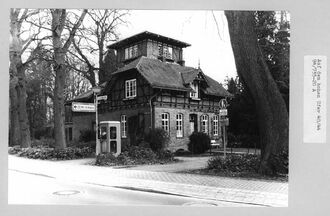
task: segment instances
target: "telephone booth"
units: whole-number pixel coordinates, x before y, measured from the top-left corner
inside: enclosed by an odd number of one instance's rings
[[[120,122],[118,121],[104,121],[100,122],[100,135],[101,153],[105,153],[110,152],[117,156],[121,153],[121,145],[120,126]]]

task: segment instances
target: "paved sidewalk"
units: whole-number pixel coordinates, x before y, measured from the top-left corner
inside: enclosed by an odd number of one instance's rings
[[[9,156],[9,169],[46,175],[61,179],[105,186],[111,186],[134,189],[155,191],[206,199],[232,202],[246,204],[252,204],[264,206],[288,206],[288,183],[266,181],[248,180],[233,178],[205,176],[190,174],[175,173],[125,169],[117,169],[109,167],[101,167],[77,164],[68,162],[31,160],[24,158],[20,158],[13,156]]]

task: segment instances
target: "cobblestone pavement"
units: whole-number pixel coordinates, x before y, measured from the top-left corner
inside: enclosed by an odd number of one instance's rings
[[[225,201],[246,204],[252,204],[264,206],[288,206],[288,183],[280,182],[253,180],[249,180],[223,177],[203,176],[195,174],[190,174],[148,171],[144,170],[121,169],[117,169],[109,167],[101,167],[62,162],[58,162],[34,160],[9,156],[9,169],[52,176],[53,177],[92,184],[107,186],[111,186],[134,189],[154,191],[213,200]]]

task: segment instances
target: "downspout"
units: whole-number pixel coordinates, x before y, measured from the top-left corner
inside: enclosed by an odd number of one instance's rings
[[[153,129],[153,123],[154,125],[153,118],[153,113],[152,109],[153,111],[152,107],[153,109],[152,104],[152,100],[158,96],[160,92],[160,91],[154,94],[154,95],[150,97],[149,101],[150,109],[150,123],[151,121],[150,129]]]

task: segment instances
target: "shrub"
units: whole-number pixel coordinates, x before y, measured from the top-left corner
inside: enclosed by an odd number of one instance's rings
[[[288,174],[289,162],[288,152],[287,150],[283,150],[277,155],[272,155],[271,158],[272,169],[273,173],[277,173]]]
[[[83,142],[87,142],[96,140],[96,135],[95,131],[87,129],[85,130],[81,130],[80,132],[79,141]]]
[[[10,154],[17,154],[21,151],[21,147],[17,145],[18,146],[9,147],[8,152]]]
[[[170,161],[174,161],[174,155],[171,151],[167,150],[160,150],[162,151],[158,151],[157,154],[157,158],[162,161],[164,162],[167,161],[167,162]]]
[[[9,154],[13,154],[14,153],[21,157],[25,157],[33,159],[51,160],[65,160],[83,158],[88,157],[92,155],[94,151],[90,148],[89,147],[81,148],[73,148],[69,147],[64,149],[57,149],[45,147],[19,148],[21,147],[13,147],[9,149]]]
[[[156,153],[151,150],[150,148],[146,148],[135,146],[130,146],[132,147],[128,147],[126,151],[124,151],[116,157],[111,153],[109,153],[101,154],[97,155],[95,165],[106,166],[130,165],[152,164],[159,163],[165,163],[169,162],[174,161],[174,156],[171,152],[166,150],[166,151],[161,150]]]
[[[191,155],[191,152],[188,151],[183,149],[178,149],[177,151],[176,149],[175,156],[180,156]]]
[[[94,152],[96,147],[95,140],[87,142],[83,142],[74,140],[67,143],[68,148],[69,147],[80,148],[88,147],[94,150]]]
[[[188,144],[188,150],[193,153],[196,154],[204,153],[206,151],[211,148],[210,138],[208,135],[202,132],[195,132],[191,134],[189,138],[190,142]]]
[[[149,143],[151,149],[156,152],[162,150],[164,150],[168,145],[170,139],[168,134],[164,129],[160,128],[156,128],[156,129],[149,130],[151,131],[145,136],[145,141]]]
[[[260,161],[260,156],[256,155],[244,154],[245,155],[234,154],[230,155],[229,155],[225,158],[221,156],[216,156],[209,159],[208,162],[207,168],[211,170],[230,172],[257,172],[259,167]]]
[[[128,148],[127,153],[128,156],[136,161],[138,161],[142,163],[147,163],[155,160],[157,156],[150,148],[145,148],[138,146],[132,146]]]
[[[48,147],[53,148],[55,144],[55,140],[51,138],[40,138],[42,139],[37,140],[39,139],[32,140],[31,145],[31,147]]]

